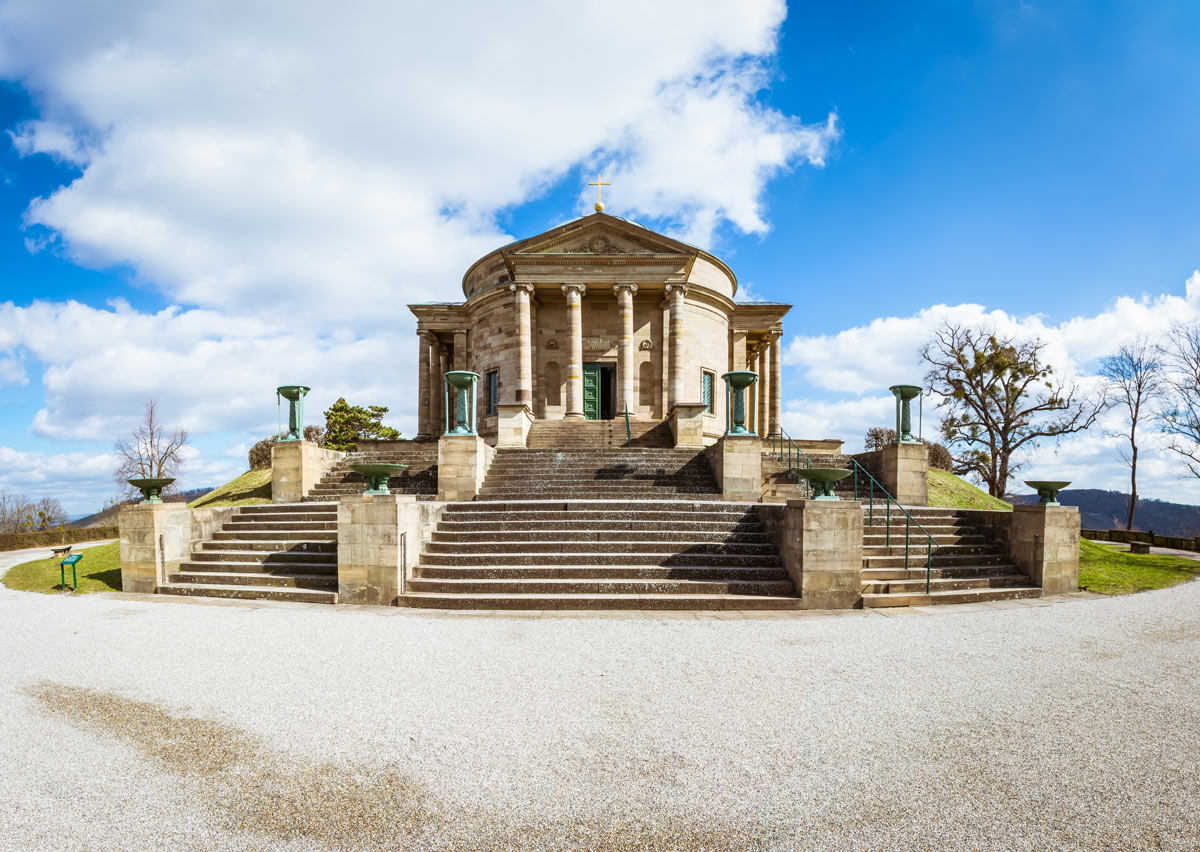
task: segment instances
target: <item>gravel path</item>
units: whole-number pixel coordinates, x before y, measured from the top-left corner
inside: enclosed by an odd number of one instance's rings
[[[0,850],[605,850],[921,850],[1200,849],[1200,582],[1178,588],[1123,598],[889,618],[860,613],[780,618],[446,616],[392,609],[185,602],[0,592]]]

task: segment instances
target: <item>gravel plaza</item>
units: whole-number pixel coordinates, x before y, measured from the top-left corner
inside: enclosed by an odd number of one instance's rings
[[[1200,725],[1197,720],[1200,583],[1166,590],[1110,599],[1076,596],[872,613],[433,613],[396,608],[31,594],[0,589],[0,848],[14,850],[123,849],[319,850],[368,849],[640,850],[843,849],[895,850],[1200,849]],[[6,567],[31,555],[5,554]]]

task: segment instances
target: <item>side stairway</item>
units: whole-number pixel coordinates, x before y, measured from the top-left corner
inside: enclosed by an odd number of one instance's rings
[[[810,497],[810,488],[788,465],[788,461],[765,449],[762,456],[763,486],[761,496],[762,502],[775,503],[785,503],[789,499],[798,499]],[[808,454],[808,460],[813,467],[850,469],[850,457],[842,454]],[[854,499],[854,481],[852,476],[835,484],[835,494],[845,499]]]
[[[436,499],[438,487],[437,476],[438,442],[397,441],[393,442],[379,442],[379,446],[360,445],[360,451],[350,453],[332,470],[324,476],[304,500],[315,502],[337,501],[340,496],[361,494],[365,487],[364,477],[350,469],[351,464],[362,462],[385,462],[405,464],[408,468],[389,479],[389,490],[395,494],[415,494],[420,499]]]
[[[239,507],[212,539],[201,544],[159,590],[165,594],[251,599],[266,599],[335,604],[337,595],[337,503],[305,503]]]
[[[448,505],[400,604],[421,607],[487,609],[797,609],[801,603],[754,504],[722,502],[704,457],[695,451],[637,449],[561,451],[499,450],[477,501]]]
[[[991,542],[956,509],[908,508],[912,515],[938,542],[931,563],[930,590],[926,593],[927,538],[912,526],[907,569],[905,565],[905,516],[893,506],[890,517],[891,545],[886,544],[888,531],[886,508],[881,501],[876,501],[872,520],[864,504],[863,607],[884,607],[979,602],[1041,596],[1041,589],[1007,559],[999,546]]]

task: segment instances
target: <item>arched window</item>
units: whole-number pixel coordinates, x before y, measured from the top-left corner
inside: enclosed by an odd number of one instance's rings
[[[561,374],[559,365],[555,362],[547,362],[543,371],[544,403],[547,406],[557,406],[561,404]]]
[[[656,403],[656,393],[657,387],[655,366],[652,361],[645,361],[640,365],[638,373],[638,397],[639,405],[645,407],[654,407]]]

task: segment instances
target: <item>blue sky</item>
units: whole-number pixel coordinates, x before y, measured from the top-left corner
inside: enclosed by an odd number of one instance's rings
[[[785,394],[790,432],[834,434],[856,445],[865,426],[887,422],[886,384],[922,374],[915,352],[927,327],[943,315],[980,319],[1046,339],[1061,368],[1088,380],[1096,357],[1127,330],[1151,335],[1197,308],[1185,286],[1200,263],[1200,60],[1200,4],[1080,2],[685,4],[678,9],[582,3],[531,28],[481,6],[477,21],[440,19],[438,9],[389,7],[322,22],[318,3],[284,25],[268,10],[232,17],[210,4],[118,2],[101,21],[88,7],[0,1],[0,276],[0,414],[0,487],[61,497],[72,511],[87,511],[115,490],[106,475],[110,443],[152,394],[195,438],[183,485],[214,485],[241,471],[246,446],[275,427],[273,385],[298,375],[315,386],[313,411],[337,396],[392,406],[394,424],[412,433],[415,348],[405,302],[455,297],[463,268],[492,247],[587,211],[589,175],[605,168],[609,211],[707,246],[728,261],[752,296],[797,304],[786,322]],[[1029,459],[1104,488],[1122,485],[1115,442],[1097,431]],[[1147,462],[1146,495],[1200,500],[1163,457]],[[411,61],[376,33],[388,19],[411,40]],[[666,35],[686,46],[663,55]],[[614,22],[641,19],[641,32]]]

